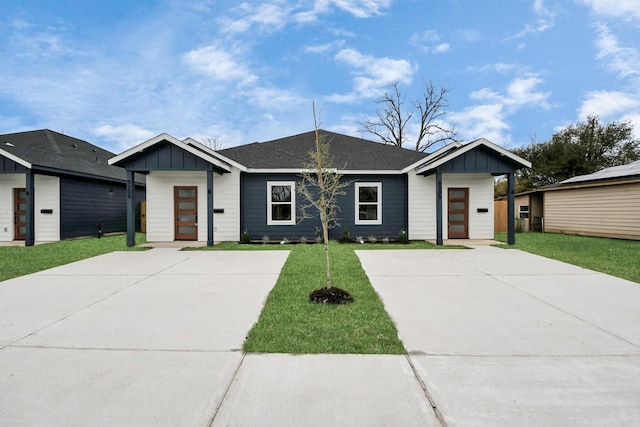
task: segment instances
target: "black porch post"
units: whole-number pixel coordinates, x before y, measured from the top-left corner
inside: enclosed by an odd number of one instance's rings
[[[508,235],[507,242],[510,246],[515,244],[515,194],[514,173],[508,173],[508,210],[507,214],[508,230]]]
[[[442,173],[439,169],[436,172],[436,219],[437,223],[436,234],[436,245],[443,245],[443,226],[442,224],[443,220],[442,197]]]
[[[26,223],[25,246],[34,246],[35,242],[35,194],[34,175],[33,171],[29,169],[26,173]]]
[[[213,179],[213,171],[210,167],[207,171],[207,246],[213,246],[214,242],[214,216],[213,212],[214,208]]]
[[[131,247],[135,246],[135,209],[134,202],[135,188],[135,184],[134,171],[127,169],[127,177],[126,190],[127,202],[126,206],[127,214],[127,246]]]

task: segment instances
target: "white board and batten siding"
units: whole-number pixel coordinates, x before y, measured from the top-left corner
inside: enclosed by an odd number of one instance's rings
[[[153,171],[147,175],[146,199],[147,207],[147,242],[166,242],[175,240],[174,219],[174,186],[197,186],[198,209],[198,241],[207,241],[207,191],[206,172],[196,171]],[[231,173],[220,175],[214,173],[214,209],[224,209],[224,213],[214,213],[214,241],[238,241],[240,237],[239,225],[240,193],[240,172],[234,168]]]
[[[494,239],[493,177],[489,174],[461,174],[443,174],[443,204],[442,208],[443,216],[443,238],[447,240],[447,202],[448,188],[468,188],[469,239]],[[424,177],[410,172],[408,177],[409,193],[409,237],[413,240],[436,240],[436,208],[435,175]],[[478,212],[478,209],[487,209],[489,212]]]
[[[544,195],[544,223],[545,231],[572,234],[580,234],[593,236],[640,240],[640,183],[622,184],[548,191]]]
[[[60,241],[60,181],[58,177],[36,174],[34,183],[35,201],[35,240],[39,242]],[[1,174],[0,179],[0,242],[14,241],[14,188],[26,188],[26,174]],[[51,210],[52,214],[41,213],[41,210]]]
[[[39,175],[35,175],[34,188],[35,186],[35,240],[38,242],[60,241],[60,178],[55,176]],[[42,213],[42,209],[46,211],[50,210],[53,213]]]

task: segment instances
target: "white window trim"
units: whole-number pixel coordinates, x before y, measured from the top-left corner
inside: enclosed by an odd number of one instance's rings
[[[382,182],[356,182],[355,185],[355,225],[382,225]],[[359,197],[359,191],[360,187],[376,187],[378,195],[376,206],[377,206],[378,215],[376,220],[359,220],[359,208],[360,204]],[[369,205],[374,203],[361,203]]]
[[[296,196],[295,181],[267,181],[267,225],[296,225]],[[291,186],[291,220],[276,220],[272,219],[272,186]]]

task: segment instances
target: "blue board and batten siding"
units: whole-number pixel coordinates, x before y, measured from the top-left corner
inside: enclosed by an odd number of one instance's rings
[[[25,173],[29,170],[26,167],[14,161],[3,156],[0,156],[0,173]]]
[[[343,178],[347,181],[353,181],[346,190],[347,194],[338,198],[338,204],[341,208],[339,226],[330,231],[330,238],[339,239],[345,226],[348,228],[353,239],[357,236],[367,237],[372,235],[379,239],[387,237],[395,240],[401,230],[407,230],[407,175],[350,175]],[[292,240],[297,240],[304,236],[311,240],[321,233],[321,225],[316,212],[309,210],[316,217],[304,219],[300,218],[299,206],[305,202],[304,196],[296,192],[296,225],[267,225],[267,183],[271,181],[293,181],[299,183],[301,179],[300,175],[288,174],[263,174],[243,173],[241,177],[241,229],[248,231],[252,240],[261,240],[265,234],[272,240],[279,240],[286,237]],[[362,183],[382,183],[382,225],[355,225],[355,182]]]
[[[103,233],[121,232],[126,231],[126,198],[125,185],[117,183],[108,183],[91,180],[73,179],[66,177],[60,177],[60,207],[61,211],[60,238],[66,239],[78,237],[93,236],[97,235],[97,224],[103,223]],[[145,200],[145,188],[137,187],[135,193],[136,219],[136,230],[140,228],[140,202]]]

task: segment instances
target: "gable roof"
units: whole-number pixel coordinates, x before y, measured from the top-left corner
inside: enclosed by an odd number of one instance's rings
[[[425,158],[427,154],[404,149],[342,134],[321,130],[329,145],[329,149],[332,160],[330,167],[348,171],[378,171],[391,170],[398,171]],[[309,153],[315,150],[315,130],[297,135],[264,142],[258,142],[226,149],[218,150],[221,154],[251,169],[269,169],[303,170],[309,162]]]
[[[617,180],[627,178],[640,177],[640,160],[629,164],[606,168],[590,174],[577,176],[568,179],[560,182],[559,185],[564,185],[568,184],[592,182],[595,181],[602,181]]]
[[[152,152],[155,150],[162,149],[163,145],[170,148],[172,146],[189,154],[194,163],[205,164],[211,165],[220,173],[230,172],[229,164],[220,159],[216,152],[190,138],[188,138],[182,141],[166,133],[162,133],[129,149],[122,153],[110,159],[108,164],[115,165],[120,165],[141,172],[152,170],[164,170],[171,167],[172,159],[172,149],[166,150],[161,159]],[[179,156],[183,161],[185,160],[183,156]],[[150,168],[148,160],[152,163]],[[161,164],[166,162],[166,166]]]
[[[501,173],[508,169],[530,168],[532,163],[514,154],[483,138],[481,138],[470,143],[458,147],[454,150],[447,151],[440,155],[429,159],[422,165],[417,168],[417,174],[427,174],[432,173],[440,167],[450,166],[449,169],[455,169],[454,162],[462,158],[462,163],[467,163],[466,155],[479,150],[483,150],[489,153],[493,153],[498,160],[495,165],[487,165],[487,170],[497,166],[499,170],[494,170],[493,173]],[[479,159],[471,157],[468,159],[474,163]],[[478,168],[477,163],[472,166]],[[488,157],[482,156],[486,159]]]
[[[69,174],[100,178],[114,179],[119,181],[126,180],[126,171],[121,168],[108,165],[108,161],[114,154],[86,141],[52,131],[48,129],[37,130],[0,135],[0,156],[4,156],[29,169],[64,174]]]

